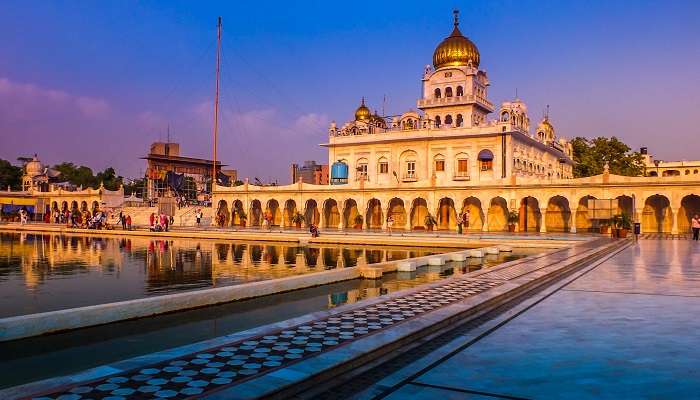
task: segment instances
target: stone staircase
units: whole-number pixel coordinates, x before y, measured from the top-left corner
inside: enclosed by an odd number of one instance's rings
[[[203,216],[201,223],[201,226],[211,226],[214,212],[212,207],[189,206],[178,209],[176,209],[174,217],[175,222],[174,226],[188,227],[192,227],[196,226],[196,216],[195,218],[196,211],[201,209]]]

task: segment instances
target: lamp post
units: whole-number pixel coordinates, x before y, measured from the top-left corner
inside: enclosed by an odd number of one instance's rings
[[[663,161],[659,160],[654,160],[654,163],[656,167],[657,177],[660,177],[659,172],[659,164]]]

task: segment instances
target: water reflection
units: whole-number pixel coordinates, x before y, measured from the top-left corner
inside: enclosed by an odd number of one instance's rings
[[[353,267],[359,264],[367,264],[445,252],[450,250],[440,248],[428,249],[398,247],[324,246],[299,246],[295,244],[204,240],[156,239],[145,237],[118,238],[83,235],[0,233],[0,317],[24,314],[131,299],[186,290],[237,284],[304,274],[330,269]]]

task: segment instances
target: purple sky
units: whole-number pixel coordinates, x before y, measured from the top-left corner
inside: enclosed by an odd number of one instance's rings
[[[326,152],[316,145],[325,141],[328,122],[350,119],[362,95],[372,108],[381,108],[381,98],[387,96],[386,114],[396,114],[413,107],[420,93],[420,76],[436,45],[451,31],[452,7],[461,8],[461,30],[479,46],[482,66],[491,79],[490,97],[496,104],[514,97],[515,90],[528,105],[531,118],[538,122],[547,103],[559,136],[618,136],[633,147],[648,146],[654,155],[663,160],[700,159],[696,117],[700,103],[700,25],[695,21],[700,9],[698,1],[553,1],[349,2],[344,6],[330,2],[228,2],[199,4],[190,2],[68,1],[36,2],[4,0],[0,20],[0,157],[11,160],[37,152],[44,162],[70,161],[97,169],[114,165],[120,174],[136,178],[145,168],[144,156],[151,142],[164,138],[169,124],[172,140],[180,142],[184,155],[210,158],[216,16],[223,15],[224,27],[220,158],[243,175],[287,182],[289,163],[311,159],[326,161]]]

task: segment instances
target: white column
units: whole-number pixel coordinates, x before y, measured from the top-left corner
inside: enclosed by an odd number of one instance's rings
[[[541,218],[540,225],[540,231],[541,233],[545,233],[547,232],[546,227],[546,218],[547,208],[540,208],[540,220]]]
[[[577,217],[577,209],[573,209],[570,216],[570,233],[577,233],[576,220],[577,220],[576,215]]]

